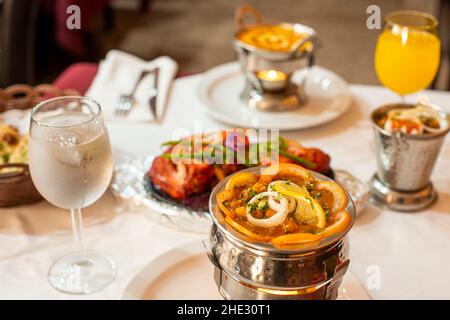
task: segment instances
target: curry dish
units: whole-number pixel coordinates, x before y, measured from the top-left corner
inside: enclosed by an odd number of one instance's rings
[[[0,122],[0,164],[11,163],[28,163],[28,134],[21,136],[17,129],[5,123]],[[10,169],[1,169],[0,172],[1,173],[12,170]]]
[[[215,210],[220,210],[224,216],[226,223],[244,235],[255,241],[270,242],[276,247],[304,244],[312,245],[327,237],[332,236],[346,230],[351,224],[351,215],[346,209],[348,202],[347,194],[337,183],[326,180],[317,180],[309,170],[292,163],[281,163],[277,166],[269,166],[259,175],[247,172],[237,173],[230,177],[223,190],[218,192],[216,198],[218,206]]]
[[[296,32],[291,26],[279,24],[280,25],[255,25],[237,33],[237,38],[241,41],[249,45],[266,50],[275,51],[288,52],[292,50],[299,41],[308,35]]]
[[[375,121],[378,126],[390,132],[401,132],[405,134],[418,135],[436,133],[446,129],[445,121],[443,121],[442,117],[437,111],[425,106],[420,105],[410,108],[396,108],[392,109],[378,117]]]

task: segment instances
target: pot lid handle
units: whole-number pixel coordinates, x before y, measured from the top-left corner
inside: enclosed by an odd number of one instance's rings
[[[309,54],[316,49],[317,44],[318,46],[318,41],[316,33],[311,34],[297,42],[292,50],[291,58],[295,58],[301,56],[305,54],[305,50]],[[313,47],[308,50],[308,49],[303,50],[302,46],[309,42],[310,42]]]
[[[262,20],[262,16],[260,12],[252,6],[250,5],[243,5],[238,7],[235,13],[235,21],[237,30],[240,31],[248,27],[248,26],[257,25],[261,24]],[[244,21],[247,16],[251,16],[255,22],[252,24],[245,25]]]
[[[327,300],[334,299],[337,297],[338,289],[347,270],[349,265],[350,260],[348,258],[344,261],[335,268],[333,276],[331,282],[327,285],[326,290],[325,297]]]

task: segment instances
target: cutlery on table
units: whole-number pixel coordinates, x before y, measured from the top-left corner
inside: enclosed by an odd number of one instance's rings
[[[151,96],[149,100],[149,106],[155,122],[159,122],[159,120],[157,112],[157,102],[158,90],[158,86],[159,68],[157,67],[151,71],[153,72],[155,78],[154,79],[154,85],[151,92]]]
[[[140,83],[146,75],[152,71],[145,70],[141,72],[141,73],[132,90],[130,94],[121,94],[118,100],[118,103],[115,109],[115,116],[120,117],[125,117],[129,114],[133,107],[135,100],[134,96],[137,89]]]

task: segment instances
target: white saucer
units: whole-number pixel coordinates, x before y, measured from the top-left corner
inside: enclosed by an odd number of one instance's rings
[[[213,278],[213,267],[206,254],[206,250],[201,242],[194,242],[171,250],[155,259],[137,273],[131,281],[126,287],[121,297],[122,300],[153,300],[157,299],[166,300],[174,299],[189,300],[204,300],[223,299],[218,291]],[[366,300],[370,298],[363,286],[351,273],[347,272],[339,289],[338,300]]]
[[[331,71],[315,65],[307,75],[305,90],[308,100],[305,105],[297,110],[282,112],[266,112],[250,109],[240,99],[240,94],[244,87],[245,79],[237,62],[231,62],[213,68],[206,72],[199,86],[198,94],[206,112],[215,119],[236,127],[271,128],[277,128],[281,130],[289,130],[309,128],[323,124],[333,120],[345,113],[350,107],[352,98],[349,88],[345,80]],[[299,72],[293,76],[294,81],[298,83],[302,76]]]

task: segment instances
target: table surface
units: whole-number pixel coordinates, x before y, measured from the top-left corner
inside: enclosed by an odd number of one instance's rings
[[[118,264],[118,273],[116,281],[102,292],[87,296],[74,296],[60,293],[50,287],[46,277],[49,265],[58,257],[73,250],[69,214],[43,201],[37,204],[0,210],[0,299],[118,299],[127,284],[140,269],[157,256],[179,245],[205,238],[205,235],[181,232],[158,224],[151,219],[147,209],[130,210],[108,192],[94,205],[84,210],[86,247],[107,252]],[[351,271],[367,288],[370,295],[376,299],[450,299],[450,279],[446,276],[450,262],[450,145],[448,138],[444,144],[434,170],[432,180],[439,193],[439,200],[426,211],[412,214],[398,213],[369,206],[358,218],[349,235],[350,241]],[[368,115],[372,109],[382,104],[399,100],[398,96],[381,87],[374,86],[350,85],[354,99],[350,110],[342,117],[328,124],[307,130],[282,133],[287,137],[299,140],[306,146],[316,146],[324,150],[332,156],[332,167],[345,169],[365,181],[369,180],[375,169],[375,162],[371,152],[372,134]],[[165,116],[161,124],[110,123],[108,127],[115,153],[126,152],[141,156],[157,153],[160,149],[160,143],[180,134],[187,134],[200,126],[202,130],[214,130],[228,127],[210,118],[202,111],[196,92],[202,74],[175,80]],[[435,103],[445,106],[450,100],[450,93],[427,91],[426,95]],[[374,275],[380,278],[379,286],[373,286]]]

